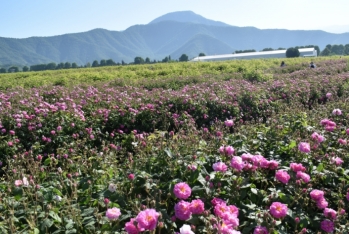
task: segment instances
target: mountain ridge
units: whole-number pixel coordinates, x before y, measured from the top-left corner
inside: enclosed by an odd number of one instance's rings
[[[201,52],[207,55],[213,54],[232,53],[236,50],[272,48],[312,45],[317,45],[323,50],[327,44],[349,44],[349,33],[335,34],[325,32],[321,30],[298,30],[276,29],[260,29],[253,27],[239,27],[227,25],[214,25],[213,21],[191,12],[181,12],[176,15],[180,20],[169,20],[168,16],[159,17],[147,24],[134,25],[122,31],[112,31],[100,28],[84,32],[71,33],[47,37],[33,37],[18,39],[0,37],[0,66],[9,65],[31,65],[45,63],[75,62],[79,65],[84,65],[88,62],[99,61],[103,59],[112,59],[116,62],[133,62],[135,57],[140,56],[144,58],[148,57],[152,60],[161,60],[168,55],[177,60],[181,54],[187,54],[190,58],[195,57]],[[187,13],[189,22],[180,22],[186,17],[182,16]],[[176,16],[175,12],[171,13],[170,18]],[[201,20],[205,23],[196,23]]]

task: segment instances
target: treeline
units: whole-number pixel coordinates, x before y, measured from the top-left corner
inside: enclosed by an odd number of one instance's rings
[[[340,55],[349,55],[349,44],[343,45],[342,44],[338,45],[337,44],[331,45],[329,43],[321,53],[320,55],[323,56]]]
[[[72,63],[68,62],[56,64],[57,63],[51,62],[53,63],[43,64],[31,65],[30,67],[26,66],[23,66],[21,71],[25,72],[30,71],[36,71],[53,70],[62,69],[79,68],[79,66],[74,62]],[[18,66],[12,66],[6,70],[5,68],[0,68],[0,73],[6,73],[6,72],[10,73],[15,72],[19,72],[20,70]]]
[[[116,62],[111,59],[106,59],[108,60],[103,59],[99,61],[98,60],[94,60],[91,65],[90,61],[86,65],[82,66],[78,66],[77,63],[73,62],[73,63],[68,62],[62,63],[57,64],[53,62],[47,64],[43,64],[31,65],[30,67],[26,66],[23,67],[21,71],[25,72],[30,71],[36,71],[53,70],[64,69],[93,67],[112,66],[124,65],[139,64],[143,64],[171,62],[182,62],[187,61],[190,59],[189,58],[186,54],[182,54],[177,60],[173,60],[170,56],[166,56],[164,59],[156,61],[157,60],[150,60],[148,57],[144,59],[143,58],[139,56],[135,57],[134,61],[129,63],[127,63],[122,60],[120,64],[120,62]],[[6,73],[19,72],[20,70],[18,66],[12,66],[6,70],[5,68],[0,68],[0,73]],[[204,56],[204,53],[200,53],[201,56]]]
[[[296,49],[307,48],[315,48],[317,50],[317,54],[320,55],[320,50],[319,46],[315,45],[308,45],[304,46],[301,46],[291,47]],[[235,54],[243,53],[258,52],[254,49],[250,49],[246,50],[237,50],[232,54],[236,53]],[[260,52],[267,51],[282,50],[286,50],[286,48],[284,48],[280,47],[276,49],[270,48],[265,48],[260,51]]]

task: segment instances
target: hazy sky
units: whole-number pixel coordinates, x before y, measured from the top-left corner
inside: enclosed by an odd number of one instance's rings
[[[190,10],[206,18],[227,23],[236,26],[252,26],[262,29],[320,29],[334,32],[336,26],[346,26],[349,30],[349,18],[348,14],[349,0],[221,0],[29,0],[2,0],[0,6],[0,37],[23,38],[33,36],[49,36],[77,32],[82,32],[98,28],[119,31],[124,30],[135,24],[146,24],[158,17],[170,12]]]

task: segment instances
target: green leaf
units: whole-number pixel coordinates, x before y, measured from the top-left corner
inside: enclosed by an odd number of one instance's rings
[[[204,187],[206,183],[207,183],[204,177],[200,174],[199,175],[197,179]]]
[[[168,149],[163,150],[165,151],[165,153],[169,156],[167,157],[173,158],[172,152]]]
[[[93,208],[90,208],[84,209],[81,215],[82,216],[88,216],[93,214],[95,210],[95,208],[91,207]]]
[[[289,147],[288,145],[289,149],[293,149],[296,145],[296,141],[292,140],[289,145]]]
[[[46,166],[49,166],[51,162],[51,158],[49,156],[44,162],[45,167]]]
[[[324,166],[323,163],[320,163],[317,168],[318,173],[319,172],[322,172],[324,170]]]
[[[77,233],[77,230],[76,229],[73,229],[65,231],[65,234],[72,234]]]
[[[49,216],[53,218],[54,220],[55,221],[59,223],[63,222],[62,221],[58,214],[51,210],[49,213]]]
[[[67,224],[65,226],[66,229],[68,230],[73,228],[74,227],[74,223],[70,218],[69,220],[65,220],[65,221]]]
[[[192,192],[204,190],[204,188],[199,186],[195,186],[192,188]]]
[[[40,227],[40,231],[44,233],[47,233],[48,229],[54,224],[53,221],[47,218],[41,222]]]

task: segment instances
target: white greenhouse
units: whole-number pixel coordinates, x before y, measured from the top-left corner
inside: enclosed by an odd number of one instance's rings
[[[247,53],[230,54],[214,55],[196,57],[189,61],[192,61],[190,62],[207,61],[219,61],[228,60],[249,59],[270,58],[286,58],[286,50],[275,50],[273,51],[249,52]],[[300,57],[317,57],[317,52],[315,48],[301,48],[303,49],[298,49],[300,53]]]

